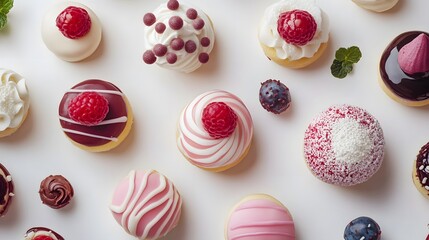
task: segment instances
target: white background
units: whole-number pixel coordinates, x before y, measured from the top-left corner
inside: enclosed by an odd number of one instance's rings
[[[41,18],[53,0],[17,1],[9,16],[8,28],[0,32],[0,66],[14,70],[27,78],[31,99],[30,114],[21,129],[12,136],[0,140],[0,162],[8,168],[13,176],[16,195],[7,215],[0,219],[0,239],[21,239],[28,228],[36,226],[51,227],[69,240],[82,239],[131,239],[113,219],[108,207],[113,188],[132,169],[156,169],[170,178],[176,185],[184,199],[182,218],[177,228],[164,239],[179,240],[218,240],[224,238],[224,225],[230,208],[244,196],[254,193],[272,194],[287,206],[295,219],[297,238],[303,240],[320,239],[325,240],[342,239],[344,228],[351,219],[364,215],[374,218],[381,226],[384,240],[424,239],[429,232],[429,202],[415,188],[411,179],[412,163],[421,146],[429,141],[428,108],[413,108],[400,105],[386,96],[377,83],[379,57],[387,44],[397,35],[408,30],[429,30],[427,15],[429,1],[415,0],[403,0],[393,9],[385,13],[374,13],[362,9],[349,0],[319,0],[318,4],[329,16],[331,25],[330,42],[326,52],[318,62],[302,70],[289,70],[267,60],[259,46],[257,38],[257,27],[265,8],[277,0],[244,0],[188,1],[206,11],[215,25],[216,41],[210,62],[194,73],[182,74],[143,63],[141,58],[143,50],[142,16],[163,2],[158,0],[80,0],[95,11],[103,25],[103,40],[97,52],[90,59],[77,63],[69,63],[56,58],[43,44],[40,32]],[[378,119],[383,129],[386,143],[385,160],[379,172],[368,182],[355,187],[345,188],[328,185],[316,179],[307,168],[302,153],[304,131],[314,116],[331,105],[340,103],[356,105],[366,109]],[[183,107],[197,95],[211,89],[223,89],[238,95],[246,104],[254,119],[254,139],[248,157],[236,167],[223,173],[212,173],[198,169],[187,162],[177,150],[175,136],[177,120]],[[135,122],[129,136],[118,148],[106,153],[91,153],[78,149],[68,141],[61,130],[57,116],[59,102],[66,90],[77,83],[90,78],[97,78],[114,82],[128,97],[134,110]],[[40,181],[50,174],[62,174],[71,182],[75,190],[75,197],[69,206],[60,210],[54,210],[41,204],[38,193]],[[292,105],[288,112],[278,116],[267,112],[258,104],[259,83],[270,78],[279,79],[291,89]],[[342,80],[332,77],[329,68],[337,48],[358,45],[364,55],[351,74]]]

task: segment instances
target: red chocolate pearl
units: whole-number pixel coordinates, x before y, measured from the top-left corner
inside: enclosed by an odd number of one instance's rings
[[[167,4],[168,9],[173,10],[177,10],[179,7],[179,2],[176,0],[170,0]]]
[[[169,19],[169,25],[173,30],[177,30],[181,29],[183,25],[183,21],[181,17],[177,16],[174,16]]]
[[[210,44],[210,39],[207,37],[203,37],[200,41],[201,45],[204,47],[208,47]]]
[[[209,55],[206,53],[200,53],[199,58],[198,58],[201,63],[203,63],[203,64],[208,62],[209,60]]]
[[[161,34],[165,31],[166,27],[166,26],[165,24],[160,22],[161,23],[157,23],[155,26],[155,31],[160,34]]]
[[[156,44],[154,47],[153,52],[156,56],[160,57],[164,56],[167,52],[167,47],[164,45],[160,44]]]
[[[188,53],[192,53],[196,50],[197,46],[195,42],[191,40],[188,40],[185,44],[185,51]]]
[[[170,45],[172,49],[177,51],[181,50],[184,46],[184,42],[183,39],[179,38],[174,38],[170,43]]]
[[[196,19],[195,19],[192,24],[193,24],[193,27],[197,30],[199,30],[203,28],[205,24],[204,20],[200,18]]]
[[[155,63],[157,59],[155,55],[151,50],[148,50],[144,52],[143,57],[143,61],[147,64],[151,64]]]
[[[143,18],[143,21],[146,26],[150,26],[156,22],[156,18],[154,14],[152,13],[146,13]]]
[[[196,10],[192,8],[190,8],[186,11],[186,15],[189,19],[193,20],[197,18],[198,14]]]
[[[166,59],[169,64],[174,64],[177,60],[177,55],[173,53],[167,53]]]

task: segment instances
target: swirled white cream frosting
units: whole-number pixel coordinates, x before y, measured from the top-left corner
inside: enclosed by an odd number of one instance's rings
[[[200,53],[205,53],[210,54],[213,48],[215,40],[215,33],[211,21],[207,15],[201,10],[181,1],[180,2],[179,8],[175,10],[171,10],[167,7],[167,3],[162,4],[152,12],[156,17],[156,23],[149,26],[144,26],[144,38],[145,36],[144,46],[146,50],[152,50],[156,44],[162,44],[168,47],[168,52],[174,52],[177,56],[177,60],[173,65],[167,62],[166,56],[158,57],[156,63],[160,66],[165,68],[187,73],[192,72],[199,68],[202,64],[199,60]],[[179,37],[184,40],[185,43],[190,40],[196,43],[197,47],[195,51],[191,53],[187,53],[184,48],[178,51],[172,50],[169,43],[174,39]],[[204,26],[202,29],[198,30],[193,27],[193,20],[188,18],[186,14],[187,10],[191,8],[196,10],[198,14],[198,18],[201,18],[204,22]],[[179,16],[183,21],[183,27],[178,30],[175,30],[169,27],[169,19],[174,16]],[[166,27],[165,31],[161,34],[156,32],[155,27],[157,23],[164,23]],[[209,46],[204,47],[200,44],[201,38],[207,37],[210,41]]]
[[[231,165],[238,161],[250,146],[253,134],[253,124],[251,116],[248,110],[242,101],[236,96],[228,92],[219,90],[214,90],[202,94],[195,98],[183,111],[179,119],[178,140],[178,147],[188,160],[200,167],[210,169],[220,168],[226,166]],[[205,107],[212,102],[223,102],[233,109],[237,116],[237,125],[235,130],[229,137],[221,139],[213,139],[204,128],[202,120],[202,114]]]
[[[317,52],[321,44],[327,42],[329,38],[329,20],[326,14],[316,5],[314,0],[282,0],[274,4],[273,4],[266,9],[260,25],[258,35],[260,43],[268,47],[274,48],[278,57],[281,59],[297,60],[305,57],[310,58]],[[317,25],[317,28],[313,39],[306,44],[302,46],[290,44],[283,39],[278,32],[277,27],[278,26],[277,22],[281,13],[291,11],[294,10],[302,10],[306,11],[312,15]]]
[[[0,131],[3,131],[9,128],[15,128],[19,126],[23,120],[28,110],[29,106],[29,96],[27,88],[25,79],[18,74],[10,70],[0,68],[0,77],[1,81],[0,90]]]
[[[386,11],[390,9],[396,5],[399,0],[351,0],[354,2],[359,6],[366,9],[377,12],[381,12]]]
[[[83,60],[93,54],[98,47],[102,37],[102,27],[98,18],[94,12],[86,6],[79,3],[68,1],[60,2],[52,6],[46,13],[43,19],[41,31],[43,40],[48,49],[61,59],[71,62],[75,62]],[[64,36],[56,25],[56,19],[59,14],[69,6],[79,7],[85,9],[89,14],[91,21],[91,27],[88,33],[83,37],[76,39],[71,39]]]

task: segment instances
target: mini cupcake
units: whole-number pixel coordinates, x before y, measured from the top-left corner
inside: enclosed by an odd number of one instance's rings
[[[14,186],[11,175],[5,167],[0,163],[0,217],[5,216],[13,199],[14,193]]]
[[[397,4],[399,0],[351,0],[359,6],[365,9],[370,10],[376,12],[383,12],[388,10],[392,8]]]
[[[428,156],[429,148],[429,143],[427,143],[423,146],[422,146],[413,164],[413,169],[412,174],[413,182],[418,191],[424,196],[429,199],[429,154]]]
[[[266,9],[259,27],[258,38],[264,52],[269,59],[283,66],[293,68],[301,68],[307,66],[317,60],[322,55],[326,48],[329,37],[329,21],[327,15],[316,5],[314,0],[282,0],[271,5]]]
[[[162,4],[152,12],[144,15],[143,20],[144,24],[145,46],[145,51],[143,55],[143,61],[147,64],[151,64],[155,63],[160,66],[165,68],[187,73],[193,72],[201,66],[209,61],[209,55],[213,48],[215,40],[214,28],[211,21],[207,15],[201,10],[184,3],[180,3],[176,0],[170,0],[166,3]]]
[[[24,240],[64,240],[64,238],[58,233],[48,228],[44,227],[33,227],[27,231],[24,237]]]

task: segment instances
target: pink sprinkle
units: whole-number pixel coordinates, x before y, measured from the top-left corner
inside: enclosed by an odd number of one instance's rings
[[[197,47],[196,43],[194,41],[190,40],[188,40],[185,44],[185,50],[187,53],[191,53],[195,52],[195,51]]]
[[[170,45],[172,49],[177,51],[181,50],[184,46],[184,42],[183,39],[179,38],[174,38],[170,43]]]
[[[152,25],[156,22],[156,18],[154,14],[152,13],[146,13],[143,18],[143,21],[146,26],[150,26]]]
[[[204,47],[208,47],[210,44],[210,39],[207,37],[203,37],[200,41],[201,45]]]
[[[143,61],[147,64],[151,64],[155,63],[157,59],[155,55],[152,50],[146,50],[148,51],[144,52],[143,57]]]
[[[208,62],[209,60],[209,55],[206,53],[200,53],[199,58],[198,58],[201,63],[203,63],[203,64]]]
[[[170,0],[167,4],[168,9],[173,10],[177,10],[179,7],[179,2],[176,0]]]
[[[196,10],[192,8],[190,8],[186,11],[186,15],[189,19],[193,20],[197,18],[198,14]]]
[[[193,24],[194,29],[199,30],[203,28],[205,24],[204,20],[200,18],[196,19],[195,19],[192,24]]]
[[[183,21],[181,17],[177,16],[174,16],[169,19],[169,26],[174,30],[178,30],[182,28],[183,26]]]
[[[161,34],[165,31],[166,27],[166,25],[164,23],[160,22],[156,24],[155,27],[155,31],[160,34]]]
[[[174,64],[177,60],[177,55],[173,53],[167,53],[166,59],[169,64]]]
[[[156,56],[160,57],[164,56],[167,52],[167,47],[164,45],[160,44],[156,44],[154,47],[153,51]]]

